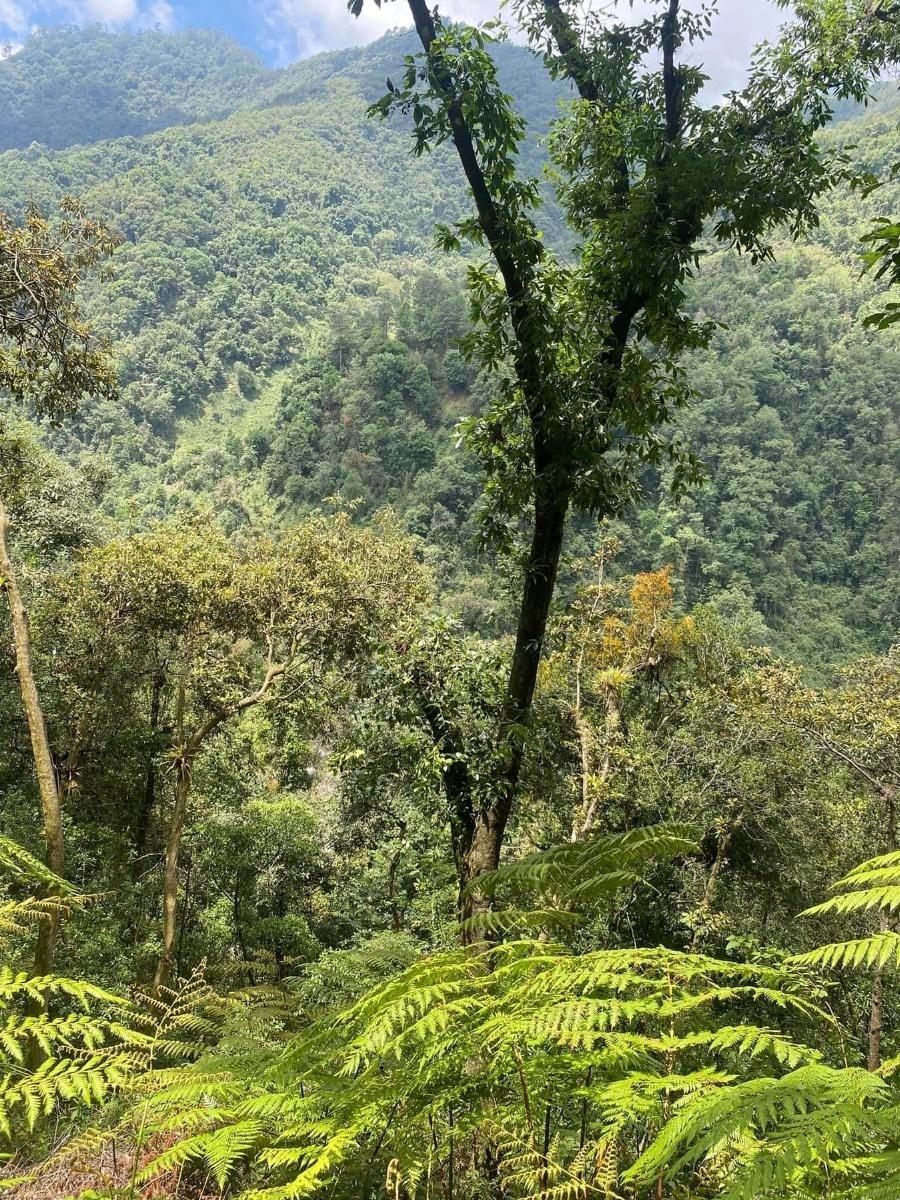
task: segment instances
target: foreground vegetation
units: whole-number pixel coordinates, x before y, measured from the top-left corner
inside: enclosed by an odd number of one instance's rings
[[[896,227],[887,219],[846,233],[871,270],[863,285],[843,266],[825,292],[854,297],[835,313],[821,304],[820,280],[850,195],[889,196],[891,108],[857,162],[821,133],[836,102],[857,106],[900,53],[896,24],[883,5],[804,2],[777,43],[758,52],[743,89],[710,106],[683,52],[707,27],[674,0],[608,29],[557,3],[522,0],[513,8],[563,106],[547,140],[555,193],[539,226],[541,156],[497,73],[525,60],[410,0],[420,52],[406,58],[355,134],[384,168],[411,132],[416,153],[454,151],[471,197],[442,204],[441,249],[465,254],[468,307],[453,269],[399,265],[398,248],[334,197],[346,243],[289,214],[287,239],[235,258],[236,226],[193,199],[147,242],[141,190],[106,190],[119,219],[114,232],[69,198],[55,218],[32,209],[0,221],[0,576],[9,614],[10,685],[1,690],[0,1127],[14,1197],[261,1197],[588,1198],[893,1198],[900,1190],[898,1066],[900,655],[892,642],[895,482],[879,432],[888,421],[895,356]],[[152,161],[216,193],[214,173],[252,127],[295,156],[306,143],[287,122],[300,80],[267,81],[248,58],[198,35],[208,66],[192,83],[182,65],[195,46],[154,36],[106,48],[137,66],[137,87],[155,95],[146,63],[159,54],[176,108],[118,113],[116,57],[105,81],[126,133],[231,111],[223,121],[92,147],[11,155],[12,176],[46,202],[123,154],[141,182],[157,187]],[[280,222],[297,199],[251,165],[241,192]],[[374,66],[351,55],[325,86],[353,107],[346,83]],[[39,65],[63,63],[80,40],[37,39]],[[212,174],[169,151],[206,139]],[[38,70],[18,118],[26,129],[45,82]],[[50,144],[70,146],[72,131],[41,111]],[[796,664],[775,652],[769,621],[804,657]],[[812,240],[775,260],[783,228]],[[733,312],[746,315],[739,335],[721,328]],[[821,614],[846,598],[857,613]]]

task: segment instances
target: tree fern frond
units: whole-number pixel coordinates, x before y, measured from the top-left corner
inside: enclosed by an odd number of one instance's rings
[[[817,1198],[822,1177],[841,1185],[834,1200],[879,1200],[891,1169],[868,1172],[864,1160],[891,1147],[899,1121],[888,1066],[881,1076],[854,1068],[837,1069],[777,1027],[782,1019],[835,1023],[817,1004],[817,985],[795,965],[728,961],[658,946],[577,952],[553,941],[517,939],[424,956],[338,1013],[313,1021],[284,1045],[225,1039],[196,1065],[153,1072],[138,1087],[132,1128],[139,1112],[149,1135],[180,1131],[181,1141],[147,1169],[146,1178],[186,1161],[201,1163],[226,1187],[247,1171],[254,1182],[245,1200],[277,1200],[334,1193],[336,1199],[369,1193],[386,1171],[394,1194],[410,1200],[464,1152],[488,1138],[509,1200],[581,1200],[654,1191],[660,1178],[671,1178],[674,1192],[753,1200],[762,1195]],[[204,1031],[213,1009],[169,999],[163,1006],[178,1028],[175,1043]],[[156,1043],[166,1045],[163,1014],[152,1009]],[[636,854],[651,840],[635,833]]]
[[[835,888],[846,886],[860,879],[865,879],[871,871],[893,870],[900,875],[900,850],[894,850],[864,861],[853,868],[840,880],[834,886]]]
[[[584,920],[579,913],[559,908],[546,907],[533,909],[487,909],[477,912],[460,923],[461,933],[470,937],[508,938],[512,936],[520,937],[550,929],[573,928]]]
[[[36,1001],[41,1004],[52,997],[62,996],[77,1003],[83,1010],[88,1011],[92,1001],[122,1008],[126,1002],[116,995],[91,983],[58,976],[32,976],[23,971],[16,972],[8,966],[0,966],[0,1006],[6,1007],[24,999]]]
[[[883,968],[891,964],[900,962],[900,933],[887,930],[868,937],[823,945],[803,954],[794,956],[791,961],[802,966],[821,966],[839,969],[865,967]]]
[[[819,904],[808,908],[802,915],[808,916],[834,913],[845,915],[849,913],[879,910],[893,913],[900,910],[900,883],[866,888],[834,896]]]
[[[74,895],[75,891],[74,887],[54,874],[45,864],[8,837],[0,834],[0,869],[17,878],[23,878],[38,884],[43,888],[52,889],[60,895]]]
[[[842,914],[878,910],[894,913],[900,910],[900,852],[892,852],[871,859],[860,864],[835,883],[831,889],[835,894],[823,902],[807,909],[800,915]]]
[[[356,1144],[356,1132],[351,1129],[345,1129],[337,1132],[323,1147],[319,1147],[316,1159],[287,1184],[259,1189],[252,1189],[246,1193],[245,1200],[294,1200],[313,1195],[332,1171],[347,1155]]]
[[[630,1181],[645,1181],[663,1175],[672,1176],[688,1163],[695,1163],[721,1145],[724,1139],[749,1133],[758,1138],[776,1130],[778,1141],[770,1141],[743,1166],[744,1175],[760,1188],[760,1171],[776,1170],[775,1160],[789,1155],[800,1165],[813,1166],[818,1160],[816,1146],[824,1128],[831,1129],[829,1147],[846,1150],[878,1126],[876,1103],[886,1098],[885,1084],[876,1076],[861,1069],[834,1069],[818,1063],[804,1066],[781,1077],[752,1079],[697,1097],[674,1114],[654,1140],[624,1176]],[[744,1180],[738,1180],[728,1195],[743,1196]],[[745,1194],[766,1195],[765,1190]]]
[[[477,882],[478,891],[492,896],[505,887],[514,893],[533,893],[573,901],[585,902],[598,900],[634,883],[640,878],[640,868],[649,863],[662,861],[695,851],[697,847],[696,834],[691,826],[677,824],[662,824],[639,828],[619,834],[593,837],[584,841],[567,843],[526,857],[479,876]]]

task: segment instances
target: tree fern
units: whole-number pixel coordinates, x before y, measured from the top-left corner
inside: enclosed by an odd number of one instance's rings
[[[834,1197],[849,1200],[895,1200],[900,1194],[900,1095],[894,1082],[899,1060],[888,1060],[875,1072],[856,1067],[837,1069],[815,1061],[775,1078],[741,1079],[709,1095],[690,1098],[628,1172],[633,1181],[660,1173],[671,1176],[689,1164],[720,1172],[720,1194],[730,1200],[751,1200],[758,1196]],[[797,967],[882,970],[898,962],[898,934],[886,926],[900,907],[900,852],[872,858],[851,871],[834,885],[834,896],[804,912],[805,916],[877,913],[883,928],[869,936],[822,946],[792,959]]]
[[[466,930],[490,936],[505,936],[543,929],[559,932],[578,923],[583,912],[642,882],[647,869],[652,865],[697,850],[695,832],[690,826],[671,823],[637,828],[626,832],[572,841],[525,857],[479,876],[478,891],[506,904],[491,911],[481,912],[464,923]]]
[[[805,911],[804,916],[832,914],[843,915],[862,913],[879,913],[883,924],[888,926],[900,909],[900,852],[895,851],[866,861],[850,872],[834,885],[835,895]],[[892,928],[883,928],[871,936],[825,945],[796,958],[796,962],[835,968],[856,968],[860,966],[882,968],[900,961],[900,934]]]
[[[358,1197],[386,1183],[397,1196],[430,1195],[441,1178],[495,1174],[506,1194],[517,1199],[619,1195],[627,1173],[646,1154],[647,1132],[664,1129],[681,1104],[727,1089],[734,1080],[818,1066],[817,1053],[778,1031],[776,1015],[789,1010],[799,1022],[825,1020],[808,993],[804,977],[790,970],[722,961],[662,948],[597,950],[580,954],[554,941],[521,939],[425,957],[342,1012],[315,1021],[281,1047],[270,1045],[267,1062],[256,1056],[252,1073],[224,1046],[198,1063],[192,1088],[182,1074],[155,1088],[143,1103],[142,1118],[148,1130],[182,1128],[186,1136],[146,1170],[145,1177],[192,1162],[222,1181],[244,1179],[246,1196],[262,1200],[321,1194]],[[598,839],[593,843],[562,848],[497,872],[488,885],[523,894],[542,890],[564,898],[612,894],[614,840]],[[684,831],[647,830],[625,835],[622,875],[630,884],[658,846],[663,854],[680,853],[690,844]],[[594,890],[587,862],[593,861],[599,879]]]
[[[567,843],[525,857],[481,876],[478,883],[481,890],[493,895],[506,889],[514,895],[543,895],[581,905],[605,899],[622,888],[639,882],[646,865],[696,851],[696,832],[688,825],[662,824],[637,828],[624,833],[595,837]]]
[[[63,895],[71,895],[74,889],[65,881],[59,879],[39,860],[22,847],[7,837],[0,835],[0,876],[25,878],[38,883],[52,886]]]
[[[261,1051],[249,1032],[255,1017],[268,1024],[282,1017],[283,993],[269,987],[249,988],[225,997],[217,996],[205,981],[203,963],[190,976],[151,995],[137,994],[120,1031],[121,1042],[130,1052],[129,1068],[117,1082],[118,1091],[125,1099],[125,1118],[120,1109],[102,1112],[98,1123],[64,1142],[56,1152],[34,1168],[33,1175],[41,1184],[86,1159],[98,1164],[91,1173],[91,1188],[85,1195],[119,1196],[121,1179],[103,1152],[110,1144],[118,1145],[129,1169],[124,1194],[133,1200],[144,1174],[142,1163],[153,1160],[154,1188],[177,1187],[197,1136],[218,1130],[217,1138],[203,1143],[208,1155],[204,1174],[212,1183],[224,1178],[224,1165],[247,1146],[249,1124],[224,1121],[246,1093],[246,1083],[231,1073],[204,1068],[191,1070],[193,1063],[218,1042],[250,1069],[254,1054]],[[94,1191],[98,1183],[105,1187],[101,1194]],[[171,1115],[161,1115],[163,1106]],[[173,1130],[179,1134],[173,1145]]]
[[[826,960],[814,955],[779,966],[725,961],[662,947],[592,949],[581,953],[544,937],[506,940],[424,957],[344,1009],[285,1033],[285,1014],[264,1004],[254,1028],[251,997],[242,997],[244,1017],[193,1065],[178,1066],[177,1055],[128,1083],[136,1099],[119,1133],[162,1148],[136,1175],[138,1185],[194,1168],[245,1200],[277,1200],[318,1195],[356,1200],[386,1187],[394,1199],[442,1195],[474,1196],[495,1185],[513,1200],[685,1197],[895,1200],[900,1193],[900,1098],[894,1084],[898,1063],[886,1063],[878,1074],[853,1066],[836,1067],[786,1029],[815,1031],[834,1021],[817,1005],[821,990],[808,968]],[[487,883],[496,893],[531,899],[545,895],[575,908],[571,897],[611,895],[612,843],[599,839],[591,846],[567,846],[497,872]],[[662,854],[681,853],[683,833],[661,835],[658,829],[627,834],[635,856],[621,855],[629,884],[653,860],[646,847],[661,844]],[[895,859],[877,859],[851,873],[837,891],[890,888]],[[187,996],[179,1025],[190,1044],[212,1037],[216,1019]],[[592,855],[600,879],[594,890],[586,864]]]
[[[127,1006],[118,996],[88,982],[55,976],[34,976],[0,962],[0,1137],[13,1142],[22,1130],[33,1131],[38,1123],[68,1105],[97,1105],[115,1089],[139,1066],[142,1036],[121,1021]],[[6,876],[51,886],[71,903],[72,889],[26,851],[5,837],[0,839],[0,869]],[[0,902],[0,932],[9,948],[10,939],[21,937],[29,922],[43,920],[54,907],[67,901],[25,899]]]
[[[69,884],[57,878],[46,866],[22,847],[7,837],[0,835],[0,881],[6,878],[38,885],[43,888],[52,888],[55,894],[42,899],[31,897],[14,900],[0,898],[0,939],[24,933],[30,924],[56,913],[65,912],[73,896],[73,890]]]

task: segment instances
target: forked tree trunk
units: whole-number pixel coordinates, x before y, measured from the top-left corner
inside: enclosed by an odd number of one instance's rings
[[[8,548],[9,518],[5,507],[0,499],[0,569],[3,589],[6,593],[10,611],[16,660],[15,665],[29,732],[42,809],[47,865],[57,876],[62,877],[65,863],[64,840],[58,780],[49,744],[45,720],[34,672],[28,617]],[[52,968],[58,936],[59,914],[51,911],[45,920],[40,921],[33,972],[38,976],[49,974]]]

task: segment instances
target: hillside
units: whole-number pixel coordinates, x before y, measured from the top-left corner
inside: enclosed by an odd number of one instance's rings
[[[365,110],[411,46],[406,34],[269,72],[219,35],[45,34],[0,68],[0,95],[22,95],[7,107],[0,142],[29,147],[2,155],[0,206],[17,213],[32,199],[49,208],[66,191],[79,195],[122,234],[113,281],[91,298],[92,310],[116,342],[123,402],[87,411],[74,435],[52,435],[57,446],[110,472],[106,509],[139,518],[210,509],[228,526],[290,517],[336,492],[359,502],[361,516],[391,502],[440,563],[448,605],[479,626],[500,619],[481,584],[488,567],[471,549],[478,481],[452,430],[483,394],[452,344],[464,327],[459,266],[433,250],[432,226],[467,210],[462,181],[449,154],[412,159],[405,129],[368,120]],[[757,610],[762,635],[817,666],[886,645],[897,622],[899,542],[890,515],[897,501],[899,338],[862,329],[874,286],[859,278],[858,238],[870,216],[898,207],[898,188],[885,188],[864,200],[841,191],[827,201],[820,229],[809,245],[779,245],[777,260],[751,275],[729,253],[711,257],[695,286],[696,305],[723,324],[710,351],[688,365],[699,401],[684,417],[684,431],[708,466],[708,486],[676,506],[650,482],[651,501],[624,526],[626,567],[676,566],[687,603],[720,596]],[[504,80],[530,119],[529,166],[540,164],[539,143],[561,96],[527,52],[505,45],[498,50]],[[882,173],[896,152],[897,94],[889,91],[872,112],[850,114],[827,136],[851,143],[861,165]],[[589,550],[592,531],[583,525],[574,532],[573,553]],[[548,236],[557,233],[552,207],[547,209]],[[33,66],[30,93],[20,83]]]
[[[152,30],[125,36],[97,28],[38,30],[18,53],[0,63],[0,150],[26,147],[35,142],[54,148],[142,134],[174,125],[223,116],[253,95],[266,79],[265,69],[255,56],[224,35],[208,30],[191,30],[171,35]]]

